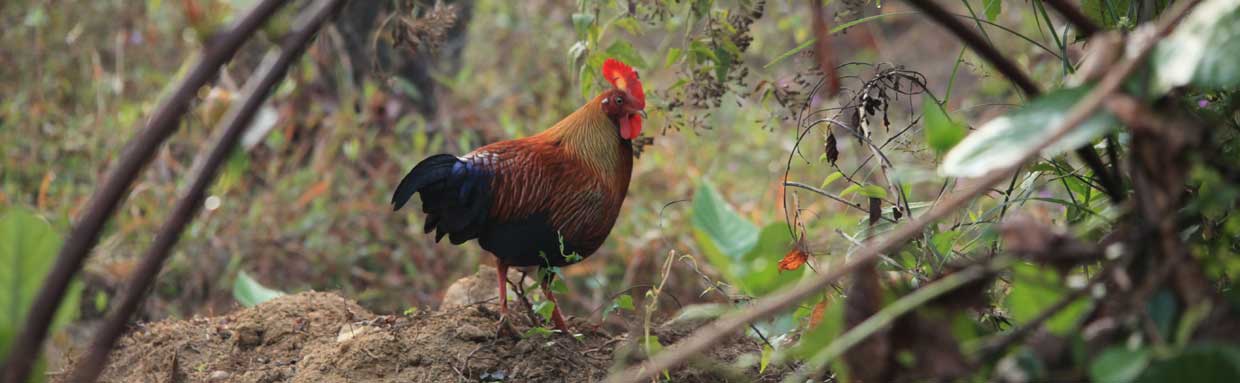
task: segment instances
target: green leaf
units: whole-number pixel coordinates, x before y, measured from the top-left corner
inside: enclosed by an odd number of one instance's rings
[[[578,38],[584,39],[586,37],[589,27],[594,23],[595,19],[594,15],[589,13],[575,13],[570,17]]]
[[[271,289],[262,285],[249,276],[246,272],[240,270],[233,285],[233,296],[239,303],[246,307],[253,307],[270,300],[285,295],[280,291]]]
[[[654,335],[649,335],[651,336],[646,336],[641,339],[641,344],[643,348],[647,351],[647,356],[652,356],[656,354],[662,350],[663,346],[660,342],[658,337]]]
[[[763,373],[769,364],[771,357],[773,353],[773,348],[768,345],[764,345],[761,355],[760,362],[760,366],[759,373]]]
[[[923,125],[927,143],[936,153],[941,155],[949,150],[962,140],[967,135],[967,129],[963,124],[953,121],[943,109],[933,98],[926,96],[923,100]]]
[[[1002,6],[1002,0],[983,0],[985,14],[988,21],[994,21],[998,16],[1001,12]]]
[[[938,254],[950,254],[951,250],[954,248],[956,240],[963,234],[958,231],[953,230],[937,233],[932,236],[930,242]]]
[[[869,184],[860,188],[858,191],[861,195],[872,198],[877,198],[882,199],[887,197],[886,190],[880,186],[871,184]]]
[[[613,299],[612,303],[604,310],[602,315],[605,320],[609,314],[617,310],[626,310],[633,311],[635,308],[631,295],[627,294],[623,294]]]
[[[705,61],[716,62],[719,60],[714,50],[704,43],[700,41],[694,41],[690,43],[690,50],[696,62],[700,63]]]
[[[828,175],[823,181],[820,187],[825,189],[829,185],[843,177],[843,173],[839,171],[835,171]]]
[[[632,297],[628,294],[624,294],[617,297],[616,302],[615,302],[618,308],[628,310],[635,310],[635,308]]]
[[[713,185],[704,178],[699,184],[693,198],[692,224],[695,237],[708,261],[731,281],[736,279],[743,274],[739,268],[743,257],[758,244],[759,229],[752,223],[738,215],[735,211],[718,193]]]
[[[1112,347],[1105,350],[1090,364],[1089,371],[1090,376],[1094,382],[1123,383],[1134,381],[1146,369],[1150,361],[1150,352],[1143,348],[1134,350],[1130,350],[1124,347]]]
[[[545,300],[534,303],[534,309],[537,314],[545,320],[549,321],[552,315],[555,308],[555,304],[550,301]]]
[[[1053,270],[1040,268],[1030,263],[1019,263],[1013,267],[1013,277],[1011,289],[1008,295],[1004,300],[1004,304],[1013,319],[1020,323],[1026,323],[1037,317],[1045,310],[1056,303],[1067,293],[1057,272]],[[1089,307],[1088,300],[1078,299],[1045,322],[1046,328],[1053,333],[1059,335],[1066,335],[1073,331],[1079,319]]]
[[[636,18],[626,16],[616,20],[612,24],[625,30],[629,33],[635,35],[640,34],[641,28],[640,24]]]
[[[742,273],[740,280],[732,282],[739,286],[745,293],[755,296],[762,296],[794,283],[799,280],[807,268],[803,267],[796,270],[781,272],[778,268],[778,263],[788,252],[792,248],[794,240],[786,225],[782,223],[772,223],[761,230],[757,245],[743,256],[740,269]]]
[[[1037,145],[1051,135],[1072,107],[1091,90],[1092,86],[1083,86],[1075,88],[1065,88],[1046,93],[1018,109],[991,120],[967,136],[947,153],[939,169],[942,174],[955,177],[977,177],[994,170],[1009,167],[1022,160],[1021,154]],[[1087,144],[1093,140],[1118,128],[1118,121],[1108,112],[1102,111],[1097,113],[1040,153],[1044,156],[1051,157]]]
[[[1232,345],[1205,343],[1191,345],[1178,355],[1170,359],[1154,362],[1141,377],[1140,381],[1155,382],[1240,382],[1240,348]]]
[[[1083,0],[1080,7],[1089,19],[1110,29],[1120,25],[1122,20],[1126,20],[1131,0]]]
[[[639,53],[628,41],[618,40],[611,44],[605,51],[608,56],[615,58],[637,68],[645,68],[647,67],[646,63]]]
[[[1153,68],[1153,90],[1156,95],[1164,94],[1173,88],[1189,84],[1210,89],[1224,89],[1240,85],[1240,62],[1235,59],[1240,56],[1240,2],[1229,0],[1209,0],[1198,5],[1168,37],[1159,43],[1151,57]]]
[[[524,332],[522,335],[523,338],[540,337],[547,337],[553,335],[554,331],[544,327],[532,327]]]
[[[8,348],[12,343],[46,275],[54,262],[62,241],[61,236],[46,219],[27,209],[13,207],[0,214],[0,286],[5,286],[0,291],[0,361],[7,357]],[[74,281],[54,317],[52,328],[57,328],[71,319],[75,315],[82,286],[80,282]],[[42,376],[41,368],[34,376]]]
[[[726,280],[751,295],[762,295],[797,280],[804,271],[800,270],[780,273],[777,264],[790,248],[793,240],[786,226],[781,223],[770,224],[760,230],[752,223],[737,214],[729,204],[723,200],[711,183],[703,179],[694,196],[692,222],[695,238],[707,259],[714,267],[722,272]]]
[[[682,54],[682,50],[678,48],[670,48],[665,57],[664,67],[670,67],[680,60]]]

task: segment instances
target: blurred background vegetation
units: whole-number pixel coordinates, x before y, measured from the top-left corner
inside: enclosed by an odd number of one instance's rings
[[[569,315],[595,315],[623,292],[639,300],[652,283],[667,277],[665,308],[698,302],[740,302],[802,278],[805,268],[782,272],[777,266],[798,239],[811,267],[845,255],[861,241],[920,211],[959,184],[935,171],[942,156],[927,145],[920,121],[928,98],[943,105],[936,121],[985,122],[1028,100],[956,40],[900,2],[828,1],[833,51],[840,68],[845,92],[834,100],[815,92],[821,73],[807,42],[814,38],[806,3],[755,1],[400,1],[353,1],[335,25],[326,29],[262,110],[211,191],[205,208],[185,233],[139,318],[149,320],[221,313],[237,307],[231,289],[240,272],[281,291],[335,290],[380,313],[435,307],[448,285],[491,259],[475,245],[436,244],[420,231],[423,217],[412,208],[394,214],[388,204],[391,191],[408,168],[431,153],[464,153],[489,142],[530,135],[552,125],[603,88],[597,69],[606,56],[623,59],[638,68],[652,104],[645,134],[655,140],[642,151],[621,217],[603,249],[583,263],[565,269]],[[27,230],[45,220],[52,233],[67,233],[71,220],[169,85],[217,30],[253,2],[246,0],[175,0],[63,2],[22,0],[0,6],[0,172],[0,208]],[[212,87],[201,90],[196,110],[151,163],[90,258],[73,318],[99,318],[168,212],[198,152],[261,54],[294,22],[291,8],[246,47]],[[978,200],[964,213],[929,230],[926,238],[883,264],[892,277],[915,286],[942,272],[952,260],[995,252],[1000,217],[1012,208],[1050,225],[1074,224],[1072,233],[1094,241],[1111,230],[1120,215],[1073,158],[1048,157],[1017,183],[1011,202],[999,192]],[[1062,86],[1081,59],[1084,43],[1039,2],[962,1],[950,7],[1046,89]],[[837,155],[830,155],[824,131],[814,130],[802,141],[807,113],[824,113],[850,102],[870,79],[897,68],[924,82],[925,93],[907,80],[883,99],[881,117],[868,117],[876,142],[884,142],[892,168],[883,171],[859,142],[838,131]],[[1235,255],[1240,222],[1231,212],[1238,190],[1210,170],[1198,170],[1193,183],[1216,191],[1190,205],[1209,218],[1186,237],[1225,290],[1239,267]],[[989,334],[1034,316],[1065,292],[1052,289],[1008,296],[1006,284],[983,313]],[[1137,7],[1136,2],[1085,1],[1085,11],[1099,23],[1121,30],[1152,19],[1160,8]],[[867,230],[865,210],[782,185],[786,178],[830,191],[857,205],[873,197],[904,203],[874,230]],[[1230,92],[1211,92],[1184,99],[1205,101],[1200,110],[1235,121]],[[783,335],[809,319],[816,300],[769,327]],[[899,198],[874,185],[894,178],[908,194]],[[25,253],[53,257],[56,245]],[[661,266],[670,255],[678,257],[666,275]],[[921,262],[920,251],[933,255],[934,262]]]

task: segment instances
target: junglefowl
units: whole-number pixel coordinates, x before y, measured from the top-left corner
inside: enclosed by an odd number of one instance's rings
[[[526,138],[498,142],[483,146],[463,156],[440,154],[423,159],[402,179],[391,200],[395,211],[405,205],[414,193],[421,193],[422,209],[426,215],[424,232],[436,231],[436,243],[446,235],[454,245],[477,239],[481,247],[496,257],[501,319],[507,316],[506,274],[509,266],[549,268],[573,264],[593,254],[603,243],[615,223],[629,185],[633,161],[632,140],[640,134],[644,112],[644,93],[636,71],[620,61],[608,58],[602,66],[602,75],[612,86],[545,131]],[[555,273],[541,272],[540,285],[546,299],[555,304],[555,298],[548,286]],[[569,332],[556,304],[550,318],[558,330]]]

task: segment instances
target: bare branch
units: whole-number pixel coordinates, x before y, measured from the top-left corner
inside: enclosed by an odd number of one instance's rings
[[[1020,155],[1022,159],[1016,164],[988,174],[977,180],[972,188],[960,193],[954,194],[924,214],[894,229],[868,246],[860,249],[844,262],[837,261],[827,268],[827,272],[812,279],[753,302],[747,308],[730,313],[699,329],[689,336],[670,346],[662,353],[638,366],[634,366],[609,376],[606,382],[622,382],[637,383],[655,376],[661,371],[674,367],[725,338],[725,334],[734,333],[749,323],[782,312],[807,297],[818,292],[867,263],[875,261],[883,253],[895,250],[905,242],[919,235],[926,226],[953,213],[1007,178],[1025,163],[1035,159],[1041,151],[1059,140],[1093,115],[1107,97],[1118,90],[1123,81],[1142,64],[1156,42],[1166,35],[1199,0],[1188,0],[1177,4],[1159,23],[1155,37],[1138,43],[1135,55],[1120,63],[1099,82],[1095,88],[1073,107],[1062,121],[1052,131],[1051,135]]]
[[[11,383],[25,383],[47,333],[54,313],[64,297],[70,280],[81,268],[88,253],[97,243],[103,227],[127,194],[138,173],[143,169],[163,142],[175,131],[200,87],[214,79],[221,66],[230,61],[243,43],[288,1],[280,0],[265,0],[256,5],[243,16],[228,30],[209,41],[200,60],[179,83],[149,119],[142,130],[128,145],[115,166],[111,169],[107,178],[92,196],[84,211],[60,250],[52,270],[47,276],[23,323],[23,327],[12,347],[0,381]]]

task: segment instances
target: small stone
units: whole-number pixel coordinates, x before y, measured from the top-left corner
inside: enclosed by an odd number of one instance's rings
[[[471,324],[466,323],[457,328],[457,337],[460,339],[470,341],[484,341],[492,337],[493,334],[483,329]]]
[[[214,382],[227,380],[231,375],[228,371],[217,370],[210,373],[208,377],[208,381]]]

